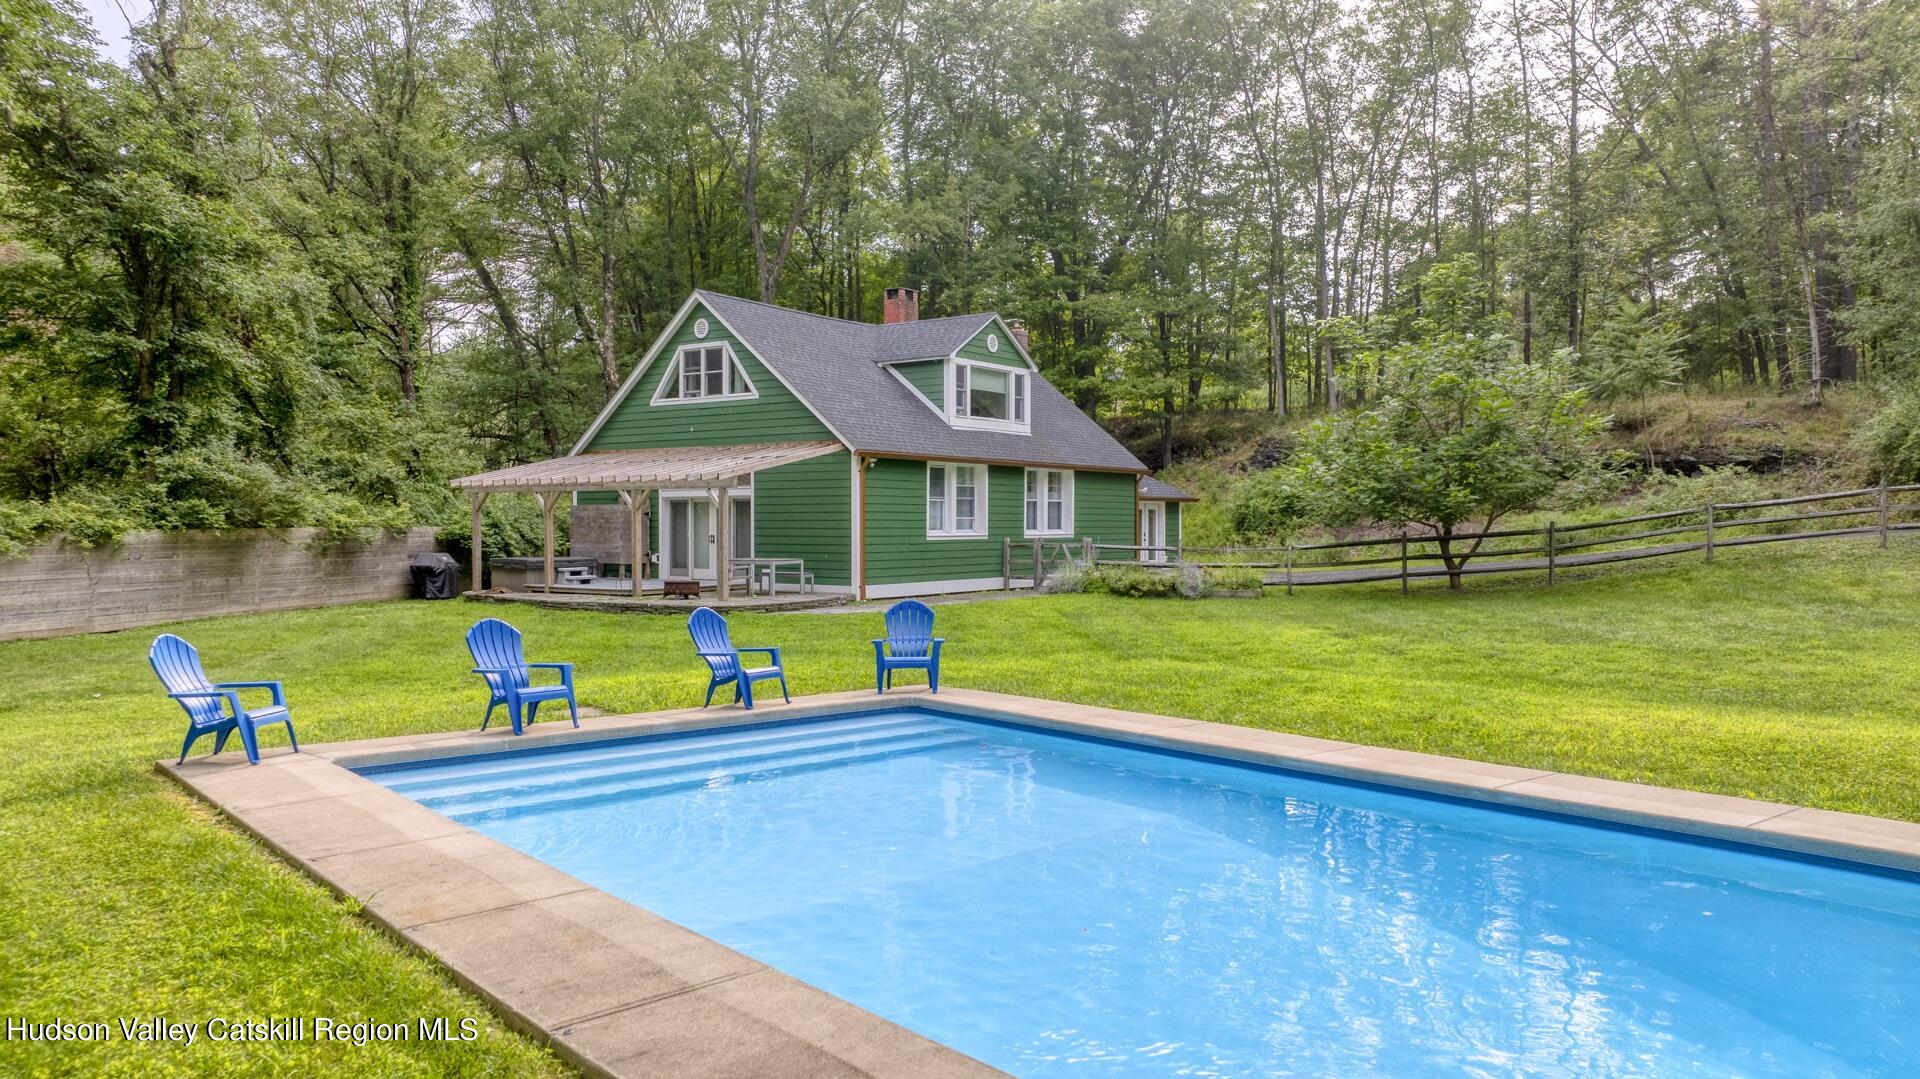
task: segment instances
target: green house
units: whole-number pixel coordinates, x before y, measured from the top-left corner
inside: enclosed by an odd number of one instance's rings
[[[686,300],[568,457],[457,480],[479,498],[491,490],[537,493],[550,508],[559,492],[573,494],[571,557],[561,569],[583,580],[624,579],[637,594],[665,582],[699,582],[724,592],[758,583],[875,598],[992,589],[1027,584],[1034,541],[1053,551],[1092,543],[1140,547],[1139,557],[1164,560],[1179,543],[1179,509],[1189,495],[1145,476],[1146,467],[1042,377],[1027,352],[1023,327],[992,313],[920,320],[913,289],[888,289],[882,324],[838,320],[698,289]],[[735,572],[721,578],[721,549]],[[1008,552],[1018,548],[1018,573],[1011,573]]]

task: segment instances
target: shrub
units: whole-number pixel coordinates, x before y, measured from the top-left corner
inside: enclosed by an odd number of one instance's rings
[[[1041,587],[1042,592],[1053,594],[1085,593],[1089,588],[1091,574],[1081,563],[1070,563],[1045,577]]]
[[[1168,597],[1176,594],[1176,581],[1172,574],[1157,573],[1133,566],[1099,567],[1089,572],[1086,590],[1126,597]]]
[[[1920,481],[1920,382],[1910,382],[1895,390],[1882,408],[1872,415],[1855,436],[1855,446],[1874,463],[1876,472],[1892,483]]]
[[[1210,591],[1239,591],[1260,590],[1264,585],[1264,576],[1259,570],[1244,567],[1209,568],[1204,575]]]
[[[1234,489],[1227,504],[1227,514],[1234,539],[1241,542],[1260,543],[1274,539],[1287,540],[1297,535],[1308,515],[1308,507],[1296,473],[1292,469],[1276,468],[1251,475]]]
[[[1172,570],[1152,570],[1136,566],[1100,566],[1080,571],[1073,587],[1061,587],[1058,591],[1080,591],[1136,598],[1200,598],[1212,590],[1212,583],[1198,566],[1184,565]],[[1049,578],[1047,590],[1053,591],[1054,579]]]

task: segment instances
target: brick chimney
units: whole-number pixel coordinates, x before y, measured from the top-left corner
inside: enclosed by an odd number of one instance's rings
[[[906,287],[889,287],[884,290],[883,325],[916,321],[918,316],[918,290]]]
[[[1006,323],[1010,333],[1017,343],[1022,351],[1030,351],[1028,330],[1023,320],[1017,319],[1007,319]]]

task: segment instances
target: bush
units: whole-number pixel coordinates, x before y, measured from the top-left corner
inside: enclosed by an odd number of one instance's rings
[[[1075,562],[1067,565],[1046,576],[1041,587],[1042,592],[1052,594],[1066,594],[1088,592],[1089,578],[1090,574],[1082,564]]]
[[[1169,597],[1176,594],[1176,582],[1171,574],[1157,573],[1133,566],[1098,567],[1086,573],[1086,591],[1126,597]]]
[[[1234,489],[1227,504],[1227,514],[1234,539],[1244,543],[1262,544],[1277,540],[1285,542],[1299,533],[1308,515],[1308,508],[1297,474],[1291,469],[1277,468],[1251,475]]]
[[[1070,580],[1064,581],[1065,573],[1048,579],[1045,591],[1101,593],[1132,598],[1201,598],[1213,589],[1211,581],[1197,566],[1184,565],[1172,570],[1151,570],[1136,566],[1098,566],[1088,570],[1075,567]]]
[[[46,502],[26,500],[0,499],[0,557],[16,557],[24,553],[28,546],[62,533],[85,547],[108,544],[126,532],[148,526],[142,515],[127,507],[124,500],[109,493],[90,490],[81,490]]]
[[[1241,567],[1209,568],[1204,575],[1210,591],[1239,591],[1260,590],[1264,585],[1264,575],[1256,569]]]
[[[496,495],[488,498],[482,513],[482,543],[486,556],[535,556],[544,552],[544,520],[538,501],[528,495]],[[438,537],[447,551],[464,564],[469,560],[471,543],[471,505],[463,500],[449,505],[437,516]],[[564,502],[556,509],[555,548],[559,553],[568,549],[569,525],[568,504]]]
[[[1910,382],[1893,391],[1885,405],[1872,415],[1855,436],[1855,446],[1874,464],[1876,473],[1892,483],[1920,482],[1920,382]]]

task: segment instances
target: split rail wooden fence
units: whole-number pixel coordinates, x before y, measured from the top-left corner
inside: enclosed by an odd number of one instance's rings
[[[1140,566],[1151,569],[1182,565],[1263,569],[1269,586],[1295,587],[1399,581],[1404,592],[1411,581],[1481,574],[1543,572],[1549,584],[1565,569],[1695,553],[1711,561],[1716,550],[1756,544],[1873,535],[1883,548],[1893,532],[1920,530],[1920,501],[1904,497],[1920,491],[1920,484],[1884,485],[1778,499],[1723,503],[1597,521],[1456,533],[1448,539],[1455,559],[1472,552],[1467,563],[1449,571],[1433,533],[1407,531],[1391,537],[1288,544],[1282,547],[1152,547],[1092,543],[1056,544],[1061,553],[1084,564]],[[1048,547],[1037,541],[1024,545],[1008,541],[1008,581],[1039,563],[1043,581]]]

